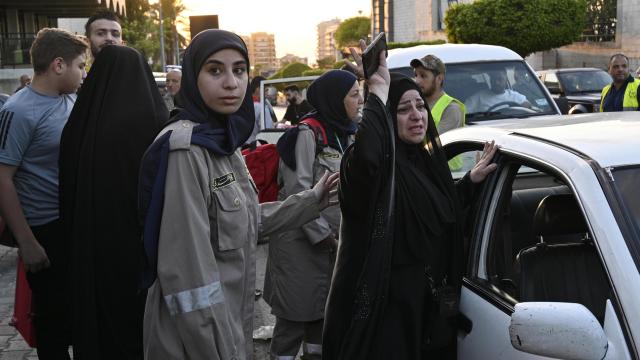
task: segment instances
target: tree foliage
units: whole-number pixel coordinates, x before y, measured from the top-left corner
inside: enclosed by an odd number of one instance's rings
[[[592,41],[612,41],[615,39],[615,35],[617,22],[617,0],[587,0],[587,24],[583,34],[586,39]]]
[[[123,33],[123,37],[128,46],[135,48],[143,54],[145,58],[152,58],[152,68],[155,70],[162,70],[160,64],[160,38],[159,31],[160,27],[159,8],[159,3],[149,5],[148,0],[126,0],[127,12],[127,17],[122,21]],[[186,9],[181,0],[161,0],[163,14],[163,26],[165,49],[165,57],[167,65],[175,63],[175,55],[180,48],[186,46],[186,40],[183,36],[176,32],[176,25],[180,24],[180,14]],[[176,33],[178,38],[178,49],[176,49]]]
[[[578,39],[585,25],[586,19],[586,0],[479,0],[469,4],[460,4],[452,6],[447,12],[445,20],[448,41],[454,43],[477,43],[498,45],[507,47],[524,57],[534,52],[547,50],[568,44]]]
[[[294,62],[282,68],[272,75],[269,79],[277,79],[303,76],[303,73],[306,71],[313,70],[308,65],[298,62]],[[283,91],[287,85],[295,84],[302,88],[308,86],[308,82],[297,82],[293,83],[289,83],[273,84],[279,91]]]
[[[441,40],[437,39],[439,40],[424,41],[402,42],[390,42],[386,45],[389,50],[397,48],[406,48],[421,45],[435,45],[447,43],[443,40]]]
[[[331,68],[335,61],[335,57],[333,56],[328,56],[317,60],[317,67],[320,69],[327,69]]]
[[[358,46],[360,39],[367,39],[371,32],[371,21],[369,17],[364,17],[360,16],[347,19],[339,25],[334,36],[338,48]]]

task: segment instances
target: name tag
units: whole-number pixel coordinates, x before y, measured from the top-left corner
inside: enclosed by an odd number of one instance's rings
[[[336,153],[323,152],[318,155],[320,156],[327,159],[339,159],[340,157],[340,155]]]
[[[211,186],[214,191],[219,189],[230,185],[236,181],[236,179],[234,173],[229,173],[222,176],[215,178],[212,180],[212,184]]]

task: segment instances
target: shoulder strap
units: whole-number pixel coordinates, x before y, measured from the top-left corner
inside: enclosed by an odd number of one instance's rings
[[[309,126],[314,132],[317,138],[319,144],[323,146],[328,146],[328,141],[325,129],[321,122],[316,119],[312,118],[306,118],[299,123],[301,124],[305,124]]]

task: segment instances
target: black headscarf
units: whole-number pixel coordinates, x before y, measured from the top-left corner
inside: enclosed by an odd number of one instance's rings
[[[243,40],[237,35],[227,31],[215,29],[208,29],[197,34],[185,51],[182,68],[182,75],[180,91],[177,98],[182,106],[181,112],[173,119],[185,119],[200,123],[208,123],[212,129],[211,134],[214,146],[212,151],[219,155],[230,155],[239,147],[243,145],[252,133],[255,121],[253,102],[248,83],[246,92],[241,106],[236,113],[229,115],[220,114],[215,112],[206,105],[197,86],[197,79],[201,69],[207,59],[213,54],[220,50],[229,49],[237,50],[244,58],[247,64],[247,70],[250,66],[247,47]]]
[[[300,121],[310,118],[318,120],[325,127],[328,145],[342,153],[347,146],[348,136],[356,132],[357,124],[348,118],[344,103],[344,99],[357,80],[356,76],[345,70],[330,70],[312,82],[307,91],[307,99],[315,110],[303,116]],[[284,163],[291,169],[296,170],[295,157],[295,148],[297,140],[298,128],[294,127],[287,130],[278,142],[278,151]]]
[[[452,234],[452,225],[456,220],[455,212],[457,208],[454,185],[432,116],[428,110],[427,128],[425,140],[419,144],[407,144],[398,137],[397,112],[400,99],[407,91],[414,90],[420,95],[420,89],[412,79],[400,74],[392,73],[388,102],[389,111],[393,120],[396,142],[396,186],[395,219],[403,223],[394,226],[394,262],[413,262],[417,259],[426,261],[434,270],[434,276],[441,277],[445,271],[441,266],[442,256],[446,251],[446,241]]]
[[[100,51],[84,83],[62,134],[60,154],[60,212],[71,259],[71,291],[74,331],[73,348],[77,355],[90,359],[127,358],[135,353],[142,358],[142,317],[144,309],[144,295],[138,292],[138,273],[140,268],[141,250],[140,243],[141,229],[137,220],[137,189],[138,169],[143,154],[167,119],[167,111],[150,69],[143,56],[134,49],[122,46],[109,46]],[[107,348],[109,353],[99,353]]]

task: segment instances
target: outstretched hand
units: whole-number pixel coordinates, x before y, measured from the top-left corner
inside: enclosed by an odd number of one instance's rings
[[[495,140],[490,142],[485,142],[484,147],[482,154],[475,165],[472,169],[470,173],[470,178],[473,183],[478,183],[482,182],[486,178],[488,174],[492,172],[497,168],[497,164],[491,163],[498,149],[498,145],[495,145]]]
[[[387,64],[385,52],[381,51],[379,55],[380,57],[379,66],[377,70],[366,82],[370,92],[376,94],[385,104],[387,99],[390,81],[390,76]],[[350,50],[352,56],[356,64],[354,64],[347,60],[344,60],[345,64],[361,79],[364,78],[364,69],[361,56],[355,48],[351,47]],[[359,44],[362,53],[366,48],[366,42],[361,39]]]
[[[316,184],[313,188],[314,194],[315,194],[319,204],[320,210],[322,210],[329,206],[338,204],[338,200],[329,200],[337,194],[337,188],[339,181],[339,172],[329,173],[329,171],[325,171],[324,175],[322,177]]]

